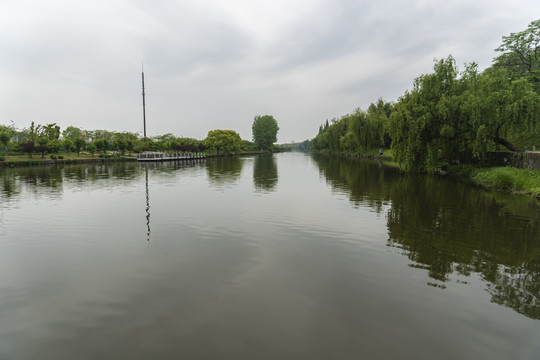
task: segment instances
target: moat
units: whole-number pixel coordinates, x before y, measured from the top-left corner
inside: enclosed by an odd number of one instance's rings
[[[220,158],[179,162],[90,164],[0,169],[0,358],[5,359],[194,359],[355,359],[362,358],[393,359],[538,359],[540,355],[540,209],[535,199],[486,191],[451,178],[406,175],[379,162],[299,153],[284,153],[272,155]]]

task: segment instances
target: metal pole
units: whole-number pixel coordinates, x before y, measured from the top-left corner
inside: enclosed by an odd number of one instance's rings
[[[146,124],[145,105],[145,95],[144,76],[144,70],[142,70],[142,89],[143,107],[143,118],[144,132],[144,136],[145,142],[147,137],[146,130]]]

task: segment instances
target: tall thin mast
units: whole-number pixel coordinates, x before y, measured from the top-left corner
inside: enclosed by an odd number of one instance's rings
[[[146,140],[147,137],[146,132],[146,124],[145,105],[145,95],[144,76],[144,69],[142,66],[142,89],[143,107],[143,116],[144,134],[144,139]]]

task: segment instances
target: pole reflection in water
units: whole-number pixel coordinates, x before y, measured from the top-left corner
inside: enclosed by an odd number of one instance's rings
[[[146,185],[145,183],[146,189],[146,210],[145,208],[146,214],[147,235],[147,241],[150,242],[150,236],[151,232],[150,227],[150,211],[149,192],[148,171],[148,167],[146,167],[145,170],[145,175]]]

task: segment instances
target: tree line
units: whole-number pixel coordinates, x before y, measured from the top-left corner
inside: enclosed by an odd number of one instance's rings
[[[407,91],[393,104],[382,100],[370,105],[367,111],[357,109],[352,113],[326,123],[319,128],[319,133],[311,142],[312,149],[339,152],[364,153],[377,148],[392,149],[393,157],[407,169],[413,171],[429,171],[451,162],[468,163],[484,159],[488,151],[506,149],[513,152],[521,150],[510,140],[526,134],[538,133],[540,124],[540,19],[530,23],[526,30],[503,37],[503,44],[495,50],[503,53],[494,59],[492,66],[480,72],[476,63],[466,64],[461,71],[452,56],[435,61],[434,72],[416,77],[412,89]]]
[[[224,130],[218,129],[209,131],[207,137],[203,140],[186,137],[178,137],[170,133],[144,138],[134,132],[119,132],[103,130],[85,130],[73,126],[69,126],[63,130],[56,123],[44,124],[31,123],[30,127],[19,130],[13,125],[0,125],[0,145],[4,148],[5,154],[26,154],[30,157],[35,153],[40,153],[43,158],[46,153],[56,154],[60,151],[69,153],[74,151],[79,155],[84,151],[93,154],[105,154],[112,152],[123,155],[127,153],[138,153],[146,151],[177,152],[197,152],[212,151],[222,154],[232,154],[247,151],[260,150],[271,151],[277,139],[277,133],[279,129],[277,122],[272,115],[255,116],[252,127],[253,133],[253,142],[241,139],[240,135],[234,130]]]

